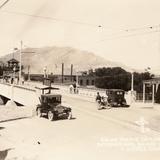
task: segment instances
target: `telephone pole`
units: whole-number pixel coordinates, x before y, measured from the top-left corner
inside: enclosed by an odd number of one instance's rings
[[[62,63],[62,83],[64,83],[64,63]]]
[[[20,58],[19,62],[20,60],[19,73],[19,81],[21,84],[21,79],[22,65],[22,51],[23,41],[21,41],[20,44],[20,55],[19,60]]]
[[[19,59],[20,63],[19,66],[20,64],[19,69],[19,81],[21,84],[22,72],[22,53],[36,53],[34,52],[23,52],[23,41],[21,39],[20,44],[20,52]]]

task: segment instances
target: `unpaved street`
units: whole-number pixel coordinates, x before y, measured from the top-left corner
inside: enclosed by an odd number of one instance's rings
[[[116,159],[114,160],[125,159],[129,160],[136,159],[159,159],[160,144],[158,118],[160,115],[157,109],[143,108],[114,108],[107,110],[97,110],[95,103],[86,101],[72,96],[64,95],[63,101],[71,105],[73,110],[73,119],[71,120],[64,119],[51,122],[45,118],[41,118],[33,117],[35,118],[24,119],[2,123],[0,123],[0,150],[11,148],[6,158],[8,160],[14,159],[17,160],[33,160],[51,160],[90,159]],[[142,117],[148,122],[143,133],[142,126],[137,124],[137,121]]]

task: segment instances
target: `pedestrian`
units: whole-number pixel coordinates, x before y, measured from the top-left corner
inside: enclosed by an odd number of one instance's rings
[[[11,79],[11,84],[13,84],[14,80],[13,76]]]
[[[22,79],[22,85],[24,85],[24,81],[25,81],[23,76]]]
[[[98,91],[97,93],[96,100],[99,104],[101,101],[101,97]]]
[[[69,87],[71,95],[73,92],[73,87],[74,89],[73,85],[70,85]]]
[[[102,99],[99,93],[100,92],[97,92],[96,101],[98,104],[99,105],[97,106],[99,111],[101,108],[101,99]]]
[[[17,77],[17,84],[19,84],[19,77]]]
[[[76,84],[73,84],[74,92],[75,94],[76,92]]]

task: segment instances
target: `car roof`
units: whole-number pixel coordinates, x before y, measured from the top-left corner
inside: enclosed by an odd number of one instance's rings
[[[45,90],[51,89],[54,90],[59,90],[59,88],[48,86],[39,84],[39,85],[35,87],[36,89]]]

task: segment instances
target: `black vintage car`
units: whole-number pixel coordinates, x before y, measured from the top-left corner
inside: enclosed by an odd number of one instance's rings
[[[106,92],[107,98],[108,96],[108,102],[110,106],[115,107],[129,107],[129,105],[127,105],[126,101],[124,95],[125,97],[125,91],[120,89],[107,89]]]
[[[62,105],[61,100],[62,96],[59,94],[42,94],[40,98],[40,104],[38,104],[36,109],[37,115],[37,116],[42,117],[44,115],[46,115],[50,121],[58,119],[58,117],[63,117],[61,116],[65,117],[64,116],[69,119],[73,118],[72,117],[72,112],[70,107],[65,107],[67,106]]]

